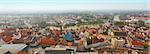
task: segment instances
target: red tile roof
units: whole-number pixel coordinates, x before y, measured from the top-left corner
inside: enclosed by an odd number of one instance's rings
[[[41,38],[41,43],[39,44],[45,45],[49,45],[47,46],[54,45],[55,45],[56,41],[55,43],[55,40],[48,38],[43,38],[42,40]]]
[[[2,41],[8,42],[12,40],[12,37],[10,36],[6,36],[2,38],[4,40]]]
[[[139,41],[134,41],[136,40],[132,41],[132,45],[137,46],[143,46],[143,43]]]

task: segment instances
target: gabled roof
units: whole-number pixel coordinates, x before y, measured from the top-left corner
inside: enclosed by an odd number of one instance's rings
[[[8,51],[3,54],[13,54],[9,51]]]
[[[1,45],[0,50],[0,54],[3,54],[9,51],[12,53],[16,53],[15,54],[17,53],[26,47],[28,45],[22,44],[3,44],[5,45]]]

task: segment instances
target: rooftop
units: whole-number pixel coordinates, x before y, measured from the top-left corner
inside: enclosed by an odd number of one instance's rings
[[[2,54],[7,52],[10,51],[12,53],[17,53],[26,47],[28,45],[22,44],[3,44],[5,45],[1,45],[0,48],[0,53],[2,53]]]

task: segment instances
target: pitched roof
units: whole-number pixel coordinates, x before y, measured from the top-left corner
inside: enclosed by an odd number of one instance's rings
[[[17,53],[26,47],[28,45],[22,44],[3,44],[5,45],[1,45],[0,50],[0,54],[3,54],[9,51],[12,53],[16,53],[15,54]]]

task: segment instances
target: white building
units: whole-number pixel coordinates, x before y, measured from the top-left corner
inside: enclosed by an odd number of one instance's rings
[[[116,15],[115,17],[114,15],[113,21],[120,21],[119,17],[120,19],[120,15]]]

